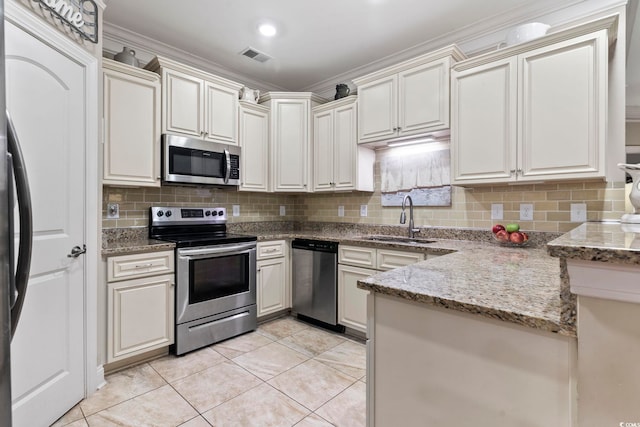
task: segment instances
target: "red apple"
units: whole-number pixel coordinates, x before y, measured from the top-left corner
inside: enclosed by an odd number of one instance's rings
[[[499,230],[495,235],[495,236],[499,241],[508,242],[509,240],[509,233],[505,230]]]
[[[509,239],[512,243],[516,243],[519,244],[524,242],[525,240],[525,238],[521,232],[517,231],[518,232],[514,232],[510,233],[509,238]]]
[[[523,236],[524,237],[524,241],[525,241],[529,240],[529,238],[528,234],[524,232],[520,232]]]
[[[495,234],[499,232],[497,231],[505,230],[505,228],[504,226],[500,224],[497,224],[492,227],[492,232]]]

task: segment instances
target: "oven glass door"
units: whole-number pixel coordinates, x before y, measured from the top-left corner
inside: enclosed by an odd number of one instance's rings
[[[179,248],[177,252],[176,273],[176,320],[178,324],[210,316],[243,307],[256,304],[256,242],[188,248]]]
[[[218,299],[245,292],[249,292],[250,257],[248,253],[199,259],[192,260],[189,264],[189,304],[195,304],[205,301]]]

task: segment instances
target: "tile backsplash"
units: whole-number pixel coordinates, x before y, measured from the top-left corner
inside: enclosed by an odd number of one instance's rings
[[[281,221],[343,222],[350,223],[395,225],[399,223],[400,207],[381,207],[379,160],[375,163],[376,192],[371,193],[358,192],[299,194],[247,193],[224,189],[209,189],[174,186],[167,186],[159,188],[141,188],[103,187],[103,228],[148,226],[148,207],[153,206],[193,206],[210,205],[227,207],[229,223],[250,222]],[[570,221],[570,208],[572,203],[586,203],[588,220],[618,220],[625,211],[625,202],[628,193],[623,182],[606,183],[601,181],[576,182],[468,188],[452,187],[452,205],[445,207],[414,207],[415,226],[488,228],[495,222],[519,222],[523,229],[534,231],[565,232],[579,225]],[[533,204],[533,221],[519,221],[520,203]],[[500,221],[490,219],[492,203],[503,203],[504,219]],[[119,203],[120,219],[107,219],[107,203]],[[240,205],[240,216],[232,217],[232,205]],[[361,205],[367,205],[367,217],[360,217]],[[344,216],[338,216],[338,206],[344,206]],[[280,217],[280,205],[285,207],[286,215]]]

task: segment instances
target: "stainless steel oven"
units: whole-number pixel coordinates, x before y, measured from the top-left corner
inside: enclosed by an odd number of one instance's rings
[[[204,346],[253,330],[257,327],[256,292],[256,236],[226,234],[226,210],[222,208],[150,208],[150,237],[176,243],[176,306],[175,353],[179,355]]]
[[[239,243],[177,249],[176,272],[176,349],[178,354],[210,344],[212,337],[217,341],[233,336],[256,327],[256,242],[251,242]]]

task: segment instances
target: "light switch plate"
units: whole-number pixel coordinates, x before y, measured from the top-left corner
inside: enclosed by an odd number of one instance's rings
[[[240,216],[240,205],[232,205],[232,214],[235,218],[236,217]]]
[[[280,216],[285,216],[286,214],[286,207],[283,205],[281,205],[279,210]]]
[[[572,203],[570,207],[571,207],[571,211],[570,222],[586,222],[587,218],[587,208],[585,203]]]
[[[503,204],[499,203],[501,204],[492,204],[491,207],[491,219],[494,220],[503,220]]]
[[[338,205],[338,217],[344,217],[344,206],[340,205],[339,207]]]
[[[108,203],[107,206],[107,218],[110,219],[118,219],[119,217],[119,204],[117,203]]]
[[[520,220],[523,221],[532,221],[533,219],[533,204],[520,204]]]
[[[360,216],[363,217],[367,217],[368,212],[367,205],[361,205],[360,208]]]

